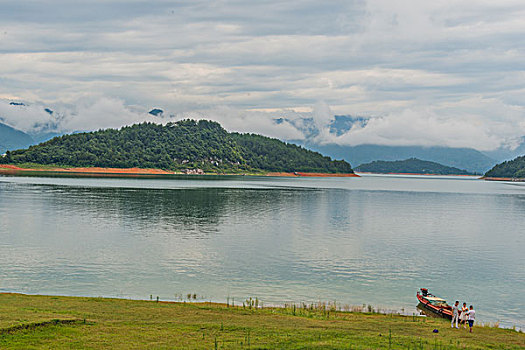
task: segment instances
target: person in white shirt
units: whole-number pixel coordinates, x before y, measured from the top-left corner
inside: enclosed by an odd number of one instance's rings
[[[465,328],[466,328],[467,320],[467,313],[469,309],[468,308],[466,302],[464,302],[462,307],[460,311],[461,311],[460,316],[460,323],[462,323],[464,327]]]
[[[467,311],[468,317],[468,321],[471,334],[472,333],[472,329],[474,324],[475,318],[475,310],[474,310],[472,305],[470,305],[470,308],[468,312]]]
[[[451,322],[451,328],[453,328],[454,327],[454,323],[455,321],[455,328],[460,328],[458,327],[459,313],[459,301],[456,301],[454,305],[452,306],[452,310],[453,316]]]

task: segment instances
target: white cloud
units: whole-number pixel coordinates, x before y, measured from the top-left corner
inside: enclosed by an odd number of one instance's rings
[[[148,116],[144,113],[140,113],[133,111],[124,105],[123,101],[109,98],[103,98],[93,101],[80,101],[74,106],[72,110],[67,111],[64,119],[60,126],[62,130],[67,131],[87,130],[113,128],[118,128],[125,125],[129,125],[147,120]]]
[[[288,122],[284,121],[280,124],[275,123],[275,119],[283,117],[290,119],[290,115],[295,115],[296,113],[292,111],[266,112],[241,110],[225,106],[221,106],[216,108],[207,110],[176,114],[174,119],[178,120],[187,118],[198,119],[205,119],[217,121],[226,129],[230,131],[234,131],[244,133],[257,133],[271,137],[288,140],[292,139],[299,140],[304,139],[304,134]]]
[[[525,132],[525,110],[522,106],[503,105],[497,100],[486,100],[478,98],[460,101],[451,105],[428,107],[423,106],[406,109],[380,117],[370,118],[365,126],[356,125],[345,134],[325,139],[324,142],[350,145],[369,144],[392,145],[403,146],[412,145],[461,147],[474,148],[480,150],[493,150],[501,147],[511,149],[516,148]],[[495,112],[500,113],[499,117],[491,114]]]
[[[21,105],[11,105],[9,100],[0,100],[0,121],[14,128],[27,132],[34,131],[39,131],[51,122],[53,118],[47,113],[41,104]],[[14,102],[18,104],[22,102]]]
[[[16,102],[24,105],[12,105],[10,100],[0,100],[0,122],[29,133],[36,133],[44,130],[62,133],[81,131],[90,131],[109,128],[119,128],[123,126],[146,121],[165,124],[170,121],[176,121],[187,118],[212,120],[218,122],[229,131],[248,133],[256,132],[271,137],[300,140],[305,138],[303,133],[285,120],[279,124],[275,120],[284,117],[291,120],[304,117],[300,114],[293,111],[281,110],[272,112],[254,111],[248,111],[226,106],[219,106],[213,109],[205,109],[188,112],[181,112],[165,110],[161,119],[149,114],[146,108],[126,106],[122,100],[104,97],[102,98],[85,98],[74,101],[72,105],[47,105],[40,103]],[[52,113],[45,112],[46,107],[54,112]]]
[[[0,118],[23,130],[41,127],[47,122],[65,130],[94,129],[127,124],[149,118],[146,112],[150,106],[158,106],[175,115],[209,115],[233,130],[259,132],[283,138],[302,138],[304,134],[288,123],[275,124],[272,119],[284,115],[297,119],[313,117],[320,131],[319,140],[349,143],[422,144],[462,145],[484,149],[505,145],[512,147],[523,132],[524,115],[525,5],[521,0],[484,1],[440,1],[338,0],[327,3],[305,0],[284,3],[273,0],[250,2],[234,0],[216,1],[131,1],[111,0],[80,3],[57,0],[42,2],[21,0],[5,3],[0,14],[0,97],[11,100],[37,101],[13,115],[13,107],[0,103]],[[327,125],[335,113],[374,117],[367,127],[336,139],[327,132]],[[45,105],[59,112],[60,120],[41,111]],[[129,106],[141,106],[138,111]]]

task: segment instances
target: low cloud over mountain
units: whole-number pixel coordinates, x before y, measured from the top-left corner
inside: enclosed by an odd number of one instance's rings
[[[514,150],[522,144],[525,133],[525,120],[522,116],[523,111],[519,108],[502,105],[493,100],[478,99],[470,102],[473,107],[466,108],[462,105],[438,109],[434,108],[407,109],[400,112],[377,116],[362,116],[336,115],[326,103],[318,103],[309,110],[243,110],[226,106],[185,112],[173,111],[125,105],[122,100],[110,98],[82,99],[71,105],[59,104],[49,105],[39,102],[15,102],[7,100],[0,100],[0,122],[30,134],[49,133],[62,133],[120,127],[143,121],[155,121],[161,123],[188,118],[216,120],[231,131],[254,132],[277,138],[319,145],[333,144],[347,146],[370,144],[389,146],[433,146],[463,148],[473,148],[481,151]],[[492,111],[495,115],[497,110],[506,112],[502,115],[492,118],[484,118],[478,111]],[[154,109],[163,113],[150,113]]]

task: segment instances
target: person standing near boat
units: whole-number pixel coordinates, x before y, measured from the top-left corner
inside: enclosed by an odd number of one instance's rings
[[[460,323],[462,323],[464,327],[465,328],[466,328],[467,320],[467,313],[469,309],[468,308],[466,302],[464,302],[462,308],[461,307],[460,319]]]
[[[455,328],[460,328],[458,327],[459,311],[459,301],[456,301],[454,305],[452,306],[452,310],[453,316],[451,322],[451,328],[453,328],[454,327],[454,323],[455,321]]]
[[[474,310],[472,305],[470,305],[470,308],[468,312],[467,311],[468,316],[468,320],[470,331],[470,333],[472,333],[472,329],[474,324],[475,318],[475,310]]]

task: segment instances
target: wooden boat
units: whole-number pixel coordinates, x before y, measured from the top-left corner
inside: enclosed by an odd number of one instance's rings
[[[429,293],[427,288],[421,288],[421,291],[417,291],[417,298],[419,302],[418,307],[431,312],[434,316],[452,319],[452,307],[447,304],[446,300],[435,296]]]

